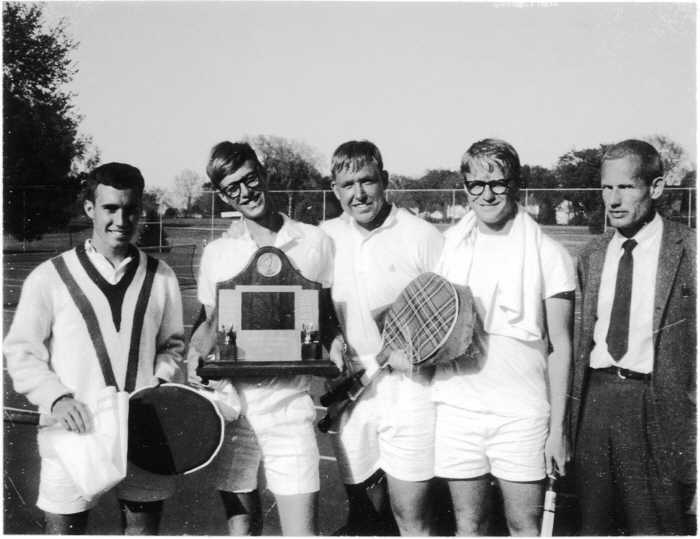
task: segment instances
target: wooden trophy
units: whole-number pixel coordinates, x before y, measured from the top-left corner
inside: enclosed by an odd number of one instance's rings
[[[204,380],[227,378],[309,374],[328,377],[339,376],[339,371],[331,361],[323,359],[321,341],[323,326],[320,322],[327,313],[322,312],[327,306],[321,301],[322,284],[307,279],[299,273],[282,251],[274,247],[268,246],[259,249],[242,272],[231,279],[217,283],[216,302],[217,330],[217,352],[214,360],[201,360],[196,373]]]

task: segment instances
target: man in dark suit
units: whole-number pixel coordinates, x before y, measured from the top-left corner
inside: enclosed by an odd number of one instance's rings
[[[685,511],[688,497],[694,495],[696,428],[696,246],[694,233],[687,227],[662,219],[654,210],[654,201],[661,196],[664,184],[660,155],[649,143],[628,139],[609,148],[603,157],[601,171],[602,195],[613,230],[588,244],[579,255],[578,273],[583,302],[572,388],[571,422],[577,489],[581,510],[581,535],[641,534],[689,534]]]

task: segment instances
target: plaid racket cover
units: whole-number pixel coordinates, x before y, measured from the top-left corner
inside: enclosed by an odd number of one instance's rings
[[[456,325],[459,308],[459,297],[456,289],[450,282],[434,273],[424,273],[411,281],[392,305],[384,320],[382,352],[377,359],[380,364],[384,363],[393,350],[403,350],[412,365],[420,365],[432,357],[447,340]]]
[[[362,372],[356,373],[321,397],[321,403],[330,407],[326,415],[317,425],[322,432],[328,432],[344,412],[361,397],[367,387],[380,375],[393,351],[403,350],[411,366],[427,366],[459,357],[468,353],[476,318],[474,305],[470,290],[466,287],[456,286],[437,274],[423,273],[410,282],[385,314],[382,334],[383,346],[376,359],[381,368],[365,383],[361,383]]]

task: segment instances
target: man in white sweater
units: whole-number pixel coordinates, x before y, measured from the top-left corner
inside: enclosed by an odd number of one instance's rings
[[[91,172],[85,184],[84,209],[93,224],[92,237],[83,244],[39,265],[26,279],[12,325],[4,342],[4,353],[15,390],[28,398],[51,423],[58,423],[71,432],[84,433],[92,430],[92,414],[88,406],[107,385],[130,391],[165,380],[180,379],[184,340],[181,297],[175,274],[165,263],[151,258],[131,244],[139,220],[144,181],[139,169],[122,163],[107,163]],[[39,427],[38,439],[41,467],[37,506],[45,512],[46,532],[50,534],[73,534],[86,532],[88,511],[97,503],[97,497],[85,497],[63,467],[54,447],[47,440],[45,427]],[[122,527],[127,534],[155,534],[158,530],[163,500],[172,494],[175,486],[173,477],[152,474],[129,464],[126,478],[116,487],[122,516]]]

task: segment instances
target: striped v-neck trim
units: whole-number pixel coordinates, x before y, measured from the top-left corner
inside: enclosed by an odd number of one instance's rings
[[[81,313],[94,347],[106,384],[118,387],[110,355],[108,342],[112,337],[105,338],[100,328],[99,317],[92,302],[72,273],[67,263],[68,255],[62,255],[51,260],[66,287],[75,305]],[[120,363],[126,359],[124,385],[124,390],[131,392],[135,388],[140,354],[140,344],[145,315],[159,263],[157,259],[146,255],[144,267],[144,277],[137,294],[131,327],[131,335],[119,336],[118,330],[115,335],[119,341],[128,338],[128,355],[124,358],[119,352],[114,359]],[[76,247],[76,257],[71,264],[74,269],[82,268],[88,274],[88,267],[92,267],[89,260],[85,261],[89,266],[80,261],[80,255]],[[140,253],[135,251],[136,268],[140,267]],[[98,282],[90,276],[95,285],[104,293]],[[129,285],[133,280],[133,274],[129,279]],[[92,292],[93,300],[97,297]],[[110,285],[103,279],[106,284]]]
[[[99,272],[88,258],[84,245],[80,245],[76,247],[76,252],[79,262],[90,278],[102,292],[108,301],[110,307],[113,323],[118,333],[120,330],[123,300],[127,289],[128,289],[136,273],[139,263],[139,252],[133,246],[129,246],[129,251],[128,255],[133,259],[128,263],[124,274],[117,284],[110,284]]]

